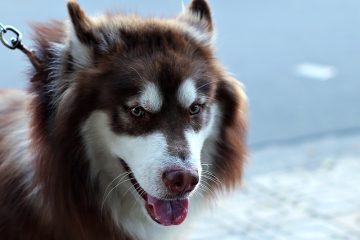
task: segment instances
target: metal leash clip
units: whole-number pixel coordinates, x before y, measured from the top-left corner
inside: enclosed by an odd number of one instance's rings
[[[14,27],[7,25],[5,26],[0,23],[0,39],[3,44],[8,48],[13,50],[17,48],[21,43],[22,39],[22,35],[21,32]],[[13,37],[10,39],[10,43],[6,38],[5,35],[10,32],[16,36],[17,37]]]
[[[41,69],[42,64],[41,62],[36,56],[33,51],[32,51],[25,47],[22,43],[22,35],[20,31],[14,27],[8,25],[4,25],[0,23],[0,41],[8,48],[13,50],[18,49],[24,53],[29,59],[32,64],[36,70],[40,71],[42,68]],[[10,41],[4,36],[10,33],[11,35],[15,35],[14,36],[10,38]]]

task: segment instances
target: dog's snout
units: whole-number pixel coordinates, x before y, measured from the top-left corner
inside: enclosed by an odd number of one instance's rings
[[[191,171],[181,170],[175,169],[177,170],[168,170],[163,173],[162,179],[166,187],[171,193],[178,194],[191,192],[195,188],[199,181],[199,176],[197,171]]]

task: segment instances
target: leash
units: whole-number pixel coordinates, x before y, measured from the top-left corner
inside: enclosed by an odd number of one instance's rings
[[[16,50],[17,49],[24,53],[28,58],[36,70],[40,70],[42,65],[41,61],[36,57],[35,53],[24,46],[22,42],[22,35],[20,31],[14,27],[9,25],[2,25],[0,22],[0,40],[3,44],[6,47],[12,50]],[[10,34],[15,36],[10,38],[10,42],[7,37],[5,36]]]

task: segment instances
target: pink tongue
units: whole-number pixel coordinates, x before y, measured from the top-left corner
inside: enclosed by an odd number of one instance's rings
[[[161,200],[151,196],[147,195],[146,207],[150,216],[157,222],[165,226],[174,225],[178,225],[182,223],[185,219],[187,215],[188,211],[188,199],[176,200]]]

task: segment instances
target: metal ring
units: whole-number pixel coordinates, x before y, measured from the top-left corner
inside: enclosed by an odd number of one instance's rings
[[[0,21],[0,32],[6,32],[4,27],[2,23]]]
[[[14,27],[10,26],[3,26],[4,30],[2,31],[0,31],[0,39],[1,41],[7,48],[12,49],[16,49],[21,42],[22,40],[22,36],[21,32]],[[5,35],[7,32],[11,32],[16,35],[16,38],[11,38],[11,42],[8,41],[5,37]]]

